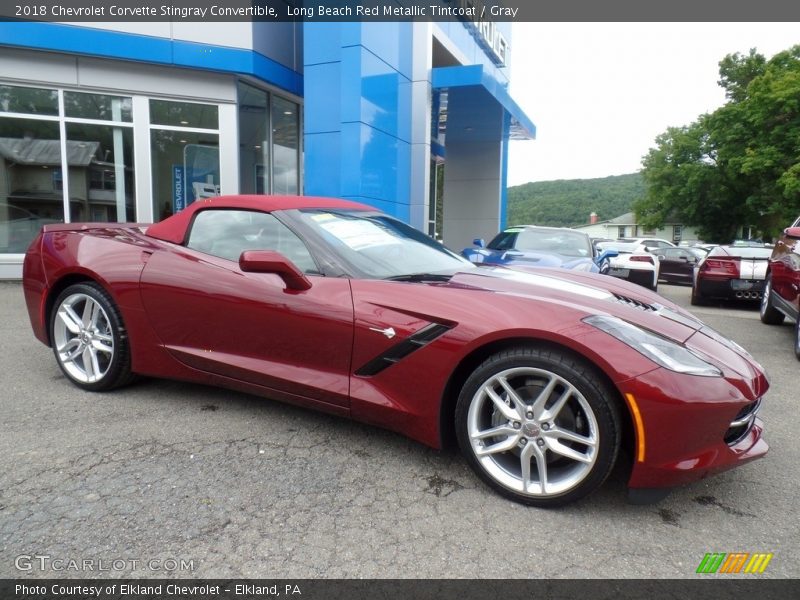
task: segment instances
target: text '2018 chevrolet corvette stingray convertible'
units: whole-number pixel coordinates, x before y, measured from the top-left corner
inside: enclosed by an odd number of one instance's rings
[[[199,201],[155,225],[97,223],[46,225],[25,254],[23,285],[35,337],[52,348],[60,368],[75,385],[88,390],[108,390],[128,383],[134,374],[213,384],[322,410],[385,427],[437,448],[455,439],[476,474],[505,497],[535,506],[556,506],[579,499],[602,485],[623,450],[633,459],[628,485],[634,500],[654,499],[670,488],[762,457],[767,450],[757,412],[769,385],[762,369],[747,352],[672,303],[636,285],[593,273],[522,267],[476,266],[411,227],[368,206],[340,200],[308,197],[229,196]]]

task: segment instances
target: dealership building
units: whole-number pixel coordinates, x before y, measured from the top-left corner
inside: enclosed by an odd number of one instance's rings
[[[356,200],[379,208],[459,249],[476,237],[492,237],[504,223],[508,140],[534,138],[535,126],[509,95],[511,23],[435,22],[175,22],[0,22],[0,278],[20,278],[23,253],[42,224],[61,222],[157,222],[199,198],[236,193],[324,195]]]

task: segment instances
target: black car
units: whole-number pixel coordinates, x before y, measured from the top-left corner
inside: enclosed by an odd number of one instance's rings
[[[703,250],[698,248],[684,247],[677,247],[673,248],[660,248],[652,250],[651,253],[656,256],[660,264],[658,280],[669,283],[686,284],[691,285],[693,281],[695,266],[708,254]]]

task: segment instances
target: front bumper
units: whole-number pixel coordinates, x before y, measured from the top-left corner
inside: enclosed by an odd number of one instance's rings
[[[639,406],[645,443],[644,456],[635,455],[629,488],[666,488],[687,484],[738,466],[764,456],[769,447],[762,437],[763,423],[752,410],[747,428],[731,433],[733,424],[762,398],[768,387],[765,375],[759,369],[750,381],[734,377],[718,378],[682,375],[658,369],[635,379],[623,386],[623,393],[632,394]]]

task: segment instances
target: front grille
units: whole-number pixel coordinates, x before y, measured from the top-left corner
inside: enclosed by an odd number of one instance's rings
[[[724,441],[729,445],[734,445],[743,439],[751,430],[756,418],[757,413],[761,405],[761,397],[754,402],[749,404],[739,411],[732,422],[724,437]]]
[[[623,304],[645,311],[655,311],[658,309],[652,305],[620,294],[614,293],[613,295],[616,301]]]

